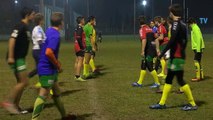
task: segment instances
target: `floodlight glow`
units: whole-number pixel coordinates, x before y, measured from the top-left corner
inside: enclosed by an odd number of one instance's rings
[[[18,4],[18,0],[15,0],[14,3],[17,4]]]
[[[143,6],[146,6],[147,5],[147,1],[145,0],[143,0],[142,3]]]

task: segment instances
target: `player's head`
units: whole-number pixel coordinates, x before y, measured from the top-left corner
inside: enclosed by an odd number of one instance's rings
[[[78,16],[76,20],[77,24],[79,24],[84,25],[85,23],[85,18],[83,16],[79,16],[79,18]]]
[[[150,26],[152,29],[155,25],[154,21],[152,19],[150,22]]]
[[[44,23],[44,17],[41,13],[37,13],[36,15],[35,13],[34,22],[36,26],[39,25],[43,25]]]
[[[180,4],[173,4],[175,5],[171,5],[169,8],[170,16],[173,20],[174,18],[175,17],[180,17],[181,18],[183,13],[182,8]]]
[[[30,8],[24,7],[21,11],[21,18],[24,19],[29,20],[27,21],[32,21],[34,18],[35,14],[34,10]]]
[[[162,17],[161,16],[157,16],[154,18],[154,22],[156,26],[160,26],[158,25],[161,24],[162,20]]]
[[[94,26],[96,25],[96,18],[94,16],[90,16],[89,18],[88,16],[88,23],[89,23]]]
[[[197,23],[195,18],[191,17],[190,17],[187,22],[189,25],[196,24]]]
[[[51,25],[52,27],[56,27],[60,29],[63,29],[64,25],[64,15],[60,12],[54,12],[51,16]]]
[[[147,20],[146,16],[139,16],[138,21],[139,19],[139,24],[142,25],[143,25],[147,24]]]
[[[169,17],[167,17],[167,24],[170,25],[172,24],[173,20]]]
[[[163,25],[167,24],[167,19],[163,17],[161,18],[161,22]]]

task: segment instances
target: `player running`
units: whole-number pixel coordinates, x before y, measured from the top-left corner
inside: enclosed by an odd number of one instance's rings
[[[166,82],[164,86],[163,93],[160,102],[157,104],[150,106],[150,109],[165,109],[166,107],[166,105],[165,105],[168,95],[170,92],[171,91],[173,78],[176,76],[177,78],[178,83],[181,87],[181,89],[185,94],[187,97],[189,104],[185,105],[182,109],[182,110],[187,111],[192,110],[196,110],[198,109],[197,105],[196,105],[190,88],[188,84],[186,84],[183,78],[184,72],[185,57],[186,57],[185,51],[187,44],[187,31],[186,26],[181,19],[182,13],[182,9],[180,5],[179,4],[175,4],[171,6],[170,6],[169,10],[170,12],[170,16],[173,20],[173,22],[171,34],[171,38],[167,45],[160,55],[159,57],[162,58],[166,52],[166,51],[170,49],[170,58],[168,62],[168,74],[166,78]]]
[[[138,82],[135,82],[131,85],[134,87],[142,87],[142,85],[144,78],[146,74],[146,70],[147,68],[153,77],[155,82],[151,87],[152,88],[158,88],[160,87],[160,83],[158,77],[157,78],[157,73],[153,68],[153,58],[157,56],[157,53],[159,53],[159,41],[156,39],[155,38],[151,28],[146,24],[146,18],[145,16],[141,16],[139,19],[141,27],[139,32],[142,45],[141,50],[141,58],[142,56],[141,69],[140,76]]]
[[[62,120],[65,120],[69,118],[71,119],[72,116],[67,116],[62,102],[60,96],[60,91],[59,86],[57,81],[58,79],[58,73],[62,72],[62,68],[60,63],[58,60],[58,56],[60,45],[60,35],[59,31],[63,28],[64,25],[63,20],[63,14],[61,13],[56,12],[52,14],[51,19],[51,27],[46,32],[47,39],[43,45],[43,49],[42,49],[40,58],[38,66],[38,72],[41,85],[40,92],[39,90],[39,95],[36,100],[34,106],[34,108],[32,116],[32,120],[38,120],[41,113],[44,107],[45,102],[47,98],[51,88],[52,88],[53,92],[53,94],[52,98],[56,106],[62,117]]]
[[[44,32],[42,27],[44,24],[44,17],[41,13],[37,13],[35,16],[34,21],[35,25],[36,25],[33,30],[32,32],[32,36],[33,50],[32,52],[36,67],[35,69],[30,72],[28,76],[30,77],[28,78],[31,78],[37,74],[37,67],[40,57],[40,53],[42,48],[42,44],[45,42],[46,36]],[[39,87],[40,87],[40,83],[39,82],[34,86]]]
[[[80,76],[82,67],[83,65],[85,51],[86,45],[85,40],[86,38],[85,33],[83,29],[85,22],[85,21],[84,17],[80,16],[79,16],[76,21],[77,21],[77,25],[78,24],[75,30],[74,36],[75,42],[75,51],[76,55],[75,68],[75,79],[78,81],[87,81],[85,80]]]
[[[89,63],[91,59],[92,51],[96,51],[96,49],[94,41],[92,40],[93,38],[92,39],[93,29],[94,31],[93,25],[95,24],[96,20],[94,16],[90,16],[88,19],[88,23],[84,26],[84,29],[83,27],[86,37],[86,45],[85,58],[84,67],[83,74],[86,79],[91,78],[92,76],[92,75],[89,71]]]
[[[7,57],[7,62],[10,66],[13,71],[15,76],[17,80],[17,84],[13,87],[10,94],[9,95],[8,99],[2,103],[2,106],[8,111],[12,114],[18,114],[25,113],[28,111],[22,111],[19,105],[22,94],[24,90],[27,86],[29,81],[28,76],[25,58],[26,58],[28,51],[30,40],[30,32],[28,28],[30,23],[34,18],[34,16],[35,12],[31,9],[26,7],[21,10],[21,15],[22,19],[13,29],[13,31],[9,40],[8,52]]]
[[[201,30],[200,29],[197,24],[195,19],[194,18],[190,18],[188,21],[189,25],[191,29],[191,37],[192,49],[194,52],[194,62],[196,70],[196,77],[191,80],[194,82],[196,82],[201,80],[204,79],[204,75],[201,63],[202,56],[203,50],[205,47],[205,46]]]

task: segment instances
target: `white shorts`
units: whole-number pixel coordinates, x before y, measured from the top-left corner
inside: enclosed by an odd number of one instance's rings
[[[165,54],[165,59],[169,59],[170,57],[170,50],[168,50]]]

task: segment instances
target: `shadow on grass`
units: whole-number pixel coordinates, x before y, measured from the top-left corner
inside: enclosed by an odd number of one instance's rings
[[[64,86],[66,84],[71,83],[69,81],[65,82],[65,81],[61,82],[58,82],[59,86]]]
[[[109,69],[111,69],[103,66],[105,65],[97,65],[96,68],[101,71],[104,71]]]
[[[91,120],[91,117],[95,115],[95,113],[85,113],[87,114],[77,115],[76,114],[76,119],[71,119],[74,120],[85,120],[90,118]],[[62,120],[60,119],[54,119],[57,120]]]
[[[73,94],[84,90],[86,89],[78,89],[74,90],[70,90],[64,91],[61,93],[61,96],[70,96],[68,95]]]
[[[195,101],[196,104],[198,104],[196,105],[200,107],[206,104],[208,104],[204,101]],[[187,104],[183,104],[181,105],[171,106],[167,106],[167,108],[180,108],[186,105]]]
[[[68,90],[61,93],[62,98],[64,96],[70,96],[68,95],[73,94],[84,90],[86,89],[77,89],[75,90]],[[55,106],[55,104],[53,103],[46,103],[44,107],[44,110],[46,108],[50,108]],[[30,113],[34,112],[33,111],[33,106],[30,107],[25,109],[26,110]]]
[[[200,106],[199,107],[204,105],[208,103],[204,101],[200,101],[198,100],[194,102],[198,105],[196,106]]]
[[[205,76],[203,81],[213,79],[213,77],[209,76]]]
[[[96,75],[95,74],[95,78],[101,77],[111,73],[112,72],[102,72]]]

